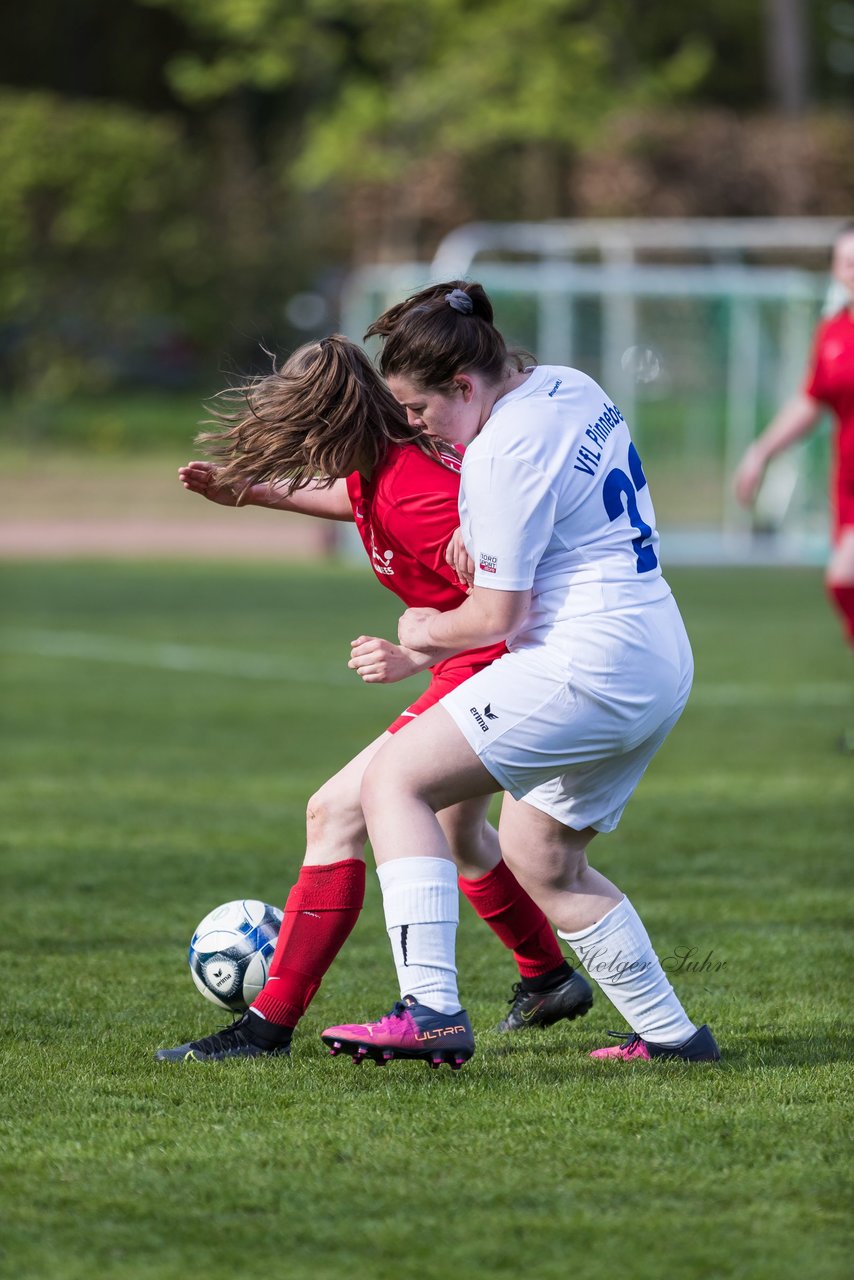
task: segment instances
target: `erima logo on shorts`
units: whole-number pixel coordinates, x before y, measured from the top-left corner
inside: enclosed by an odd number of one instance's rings
[[[470,713],[471,713],[483,732],[487,732],[490,726],[485,722],[488,720],[495,720],[499,717],[491,711],[491,704],[487,703],[482,716],[476,707],[470,707]]]
[[[495,574],[497,571],[497,556],[481,554],[480,559],[480,570]]]

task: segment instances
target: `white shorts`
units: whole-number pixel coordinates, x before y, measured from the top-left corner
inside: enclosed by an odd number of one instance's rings
[[[441,701],[478,757],[504,790],[577,830],[590,826],[601,832],[612,831],[649,763],[686,706],[693,675],[693,658],[684,625],[672,595],[636,610],[575,619],[557,641],[508,653],[446,695]]]

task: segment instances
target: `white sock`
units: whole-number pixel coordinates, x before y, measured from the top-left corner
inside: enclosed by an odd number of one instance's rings
[[[690,1038],[697,1029],[685,1013],[654,951],[642,921],[626,897],[593,926],[576,934],[557,932],[574,950],[583,966],[633,1030],[645,1039],[659,1044],[678,1045]]]
[[[390,938],[402,996],[411,995],[430,1008],[445,1014],[456,1013],[460,1008],[455,960],[455,937],[459,913],[459,898],[456,867],[444,858],[420,857],[403,857],[380,865],[377,870],[382,890],[387,931]]]

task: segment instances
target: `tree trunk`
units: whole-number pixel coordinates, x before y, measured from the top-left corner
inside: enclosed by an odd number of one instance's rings
[[[772,104],[789,117],[803,116],[809,104],[808,41],[805,0],[765,0],[764,15],[766,57],[769,92]]]

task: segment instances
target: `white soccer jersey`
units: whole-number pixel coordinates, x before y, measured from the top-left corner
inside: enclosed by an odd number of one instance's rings
[[[653,506],[639,457],[622,414],[600,387],[581,371],[561,366],[539,366],[522,385],[499,400],[484,428],[464,453],[460,499],[461,524],[465,543],[475,562],[475,585],[513,591],[533,588],[532,608],[521,631],[508,644],[512,650],[557,641],[570,620],[594,613],[630,610],[671,594],[661,572]]]

